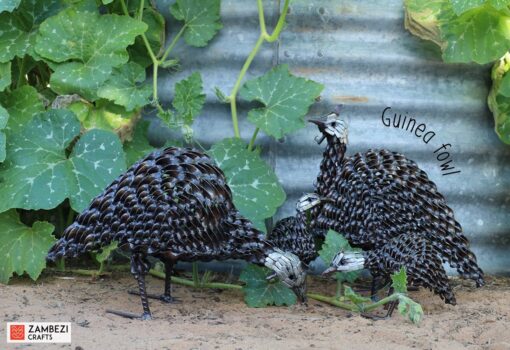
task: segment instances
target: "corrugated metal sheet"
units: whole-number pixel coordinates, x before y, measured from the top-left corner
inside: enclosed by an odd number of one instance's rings
[[[312,108],[311,115],[323,114],[339,103],[345,104],[344,113],[351,117],[349,153],[373,148],[386,148],[406,154],[424,169],[446,197],[471,241],[482,268],[491,273],[510,273],[510,220],[508,215],[510,202],[510,148],[501,143],[493,131],[493,122],[485,101],[489,86],[489,68],[472,65],[448,65],[441,62],[439,52],[433,45],[414,37],[404,29],[403,5],[401,0],[316,0],[293,0],[280,45],[264,45],[247,78],[260,75],[278,61],[289,64],[294,73],[319,81],[326,86],[321,101]],[[223,137],[233,135],[228,107],[217,102],[212,89],[217,86],[228,92],[234,83],[239,70],[258,35],[256,2],[252,0],[223,0],[222,5],[223,31],[205,50],[179,46],[177,51],[182,60],[182,72],[162,76],[160,87],[163,101],[170,102],[174,82],[195,70],[201,70],[207,95],[207,105],[195,128],[197,139],[206,147]],[[263,136],[259,142],[265,147],[267,160],[273,165],[288,195],[288,201],[277,214],[277,218],[293,214],[295,201],[304,192],[311,191],[323,149],[314,142],[316,130],[312,125],[278,142]],[[414,117],[419,122],[426,123],[427,131],[432,130],[437,134],[428,145],[408,131],[384,126],[380,115],[386,106],[392,107],[392,111]],[[434,151],[444,143],[453,145],[448,151],[459,174],[442,176]],[[249,139],[254,128],[244,119],[248,106],[241,104],[240,108],[242,136]],[[268,22],[274,21],[279,10],[279,2],[265,0]],[[153,125],[152,129],[154,138],[162,140],[173,136]],[[161,9],[168,9],[168,2],[162,2]]]

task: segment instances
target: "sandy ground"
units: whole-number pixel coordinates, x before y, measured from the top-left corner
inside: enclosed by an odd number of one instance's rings
[[[490,349],[497,350],[510,349],[510,280],[489,278],[488,285],[480,289],[471,288],[467,282],[454,281],[458,306],[444,305],[439,298],[426,291],[414,292],[410,295],[424,306],[425,318],[418,327],[397,314],[391,320],[373,321],[315,301],[309,301],[308,307],[273,307],[262,309],[248,308],[243,302],[241,292],[235,291],[199,290],[175,285],[173,294],[182,300],[179,304],[166,304],[156,301],[150,303],[155,320],[145,321],[124,319],[104,312],[108,308],[139,313],[141,309],[138,297],[126,293],[126,289],[135,287],[135,281],[127,274],[119,273],[110,278],[95,280],[79,276],[67,277],[47,276],[34,283],[21,279],[15,280],[8,286],[0,285],[0,314],[2,315],[0,349],[71,349],[80,350],[103,349],[357,349]],[[72,321],[72,344],[45,344],[21,345],[6,344],[5,329],[7,321]],[[149,292],[160,292],[163,288],[163,281],[148,276]],[[325,293],[333,293],[333,283],[318,282],[311,289]]]

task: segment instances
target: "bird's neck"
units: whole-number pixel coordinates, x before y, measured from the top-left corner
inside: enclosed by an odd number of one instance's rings
[[[346,152],[346,144],[342,142],[337,138],[330,137],[327,141],[328,142],[326,148],[323,153],[323,158],[321,162],[319,176],[317,180],[317,192],[321,195],[327,195],[327,191],[332,187],[332,183],[337,176]]]

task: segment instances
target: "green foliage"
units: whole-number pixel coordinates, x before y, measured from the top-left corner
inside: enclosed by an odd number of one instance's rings
[[[401,295],[398,300],[399,300],[398,311],[405,317],[407,316],[413,323],[418,324],[422,320],[424,313],[421,305],[417,303],[407,296]]]
[[[442,48],[444,61],[453,63],[462,62],[475,62],[479,64],[484,64],[496,61],[492,74],[493,86],[488,101],[495,120],[495,130],[502,141],[510,144],[510,124],[508,120],[508,113],[510,109],[510,104],[506,95],[507,83],[502,80],[507,71],[507,53],[510,48],[510,0],[435,0],[431,1],[405,0],[406,12],[406,28],[416,35],[424,39],[433,41]]]
[[[45,109],[44,108],[41,99],[36,89],[31,86],[24,86],[11,92],[11,93],[0,95],[0,103],[8,112],[9,116],[9,121],[7,124],[7,130],[14,133],[18,131],[31,121],[33,117]]]
[[[246,82],[244,86],[240,91],[241,97],[249,101],[255,100],[264,104],[264,107],[251,110],[248,115],[248,119],[267,134],[273,136],[278,139],[305,126],[304,118],[309,108],[320,94],[323,89],[323,85],[307,79],[296,77],[289,73],[288,65],[279,65],[274,68],[263,76]]]
[[[184,38],[187,44],[191,46],[202,47],[208,43],[222,27],[220,20],[220,0],[178,0],[170,7],[170,12],[178,21],[184,21]]]
[[[264,229],[264,219],[270,217],[275,213],[277,208],[285,201],[285,193],[272,169],[261,159],[259,154],[247,150],[246,145],[242,140],[235,138],[231,138],[222,140],[211,147],[210,154],[225,174],[227,178],[229,186],[233,193],[234,203],[241,213],[253,222],[260,229]]]
[[[0,255],[2,258],[0,261],[0,283],[7,283],[11,276],[15,273],[20,276],[25,272],[34,280],[36,280],[45,266],[45,258],[48,250],[56,240],[52,234],[54,226],[45,222],[35,222],[32,227],[25,226],[19,219],[18,215],[14,209],[0,214]]]
[[[6,127],[9,116],[8,112],[0,105],[0,163],[4,161],[6,156],[6,136],[3,130]]]
[[[113,251],[118,247],[118,241],[114,241],[109,244],[108,245],[101,248],[101,252],[95,254],[95,258],[98,263],[103,264],[107,261]]]
[[[54,71],[51,77],[51,85],[53,90],[60,94],[66,94],[77,93],[86,98],[92,100],[97,99],[96,92],[110,76],[112,69],[126,63],[129,58],[126,48],[135,41],[135,37],[147,31],[147,24],[125,16],[107,15],[77,10],[73,8],[69,8],[50,18],[41,25],[35,48],[38,54],[46,59],[60,64],[53,65]]]
[[[250,264],[249,263],[242,272],[239,279],[246,284],[243,288],[245,295],[245,301],[248,306],[253,307],[264,307],[272,305],[280,306],[285,305],[292,305],[296,303],[296,295],[286,286],[282,282],[275,280],[268,281],[267,278],[271,273],[269,269]]]
[[[353,303],[360,306],[361,310],[363,307],[362,305],[367,303],[371,303],[371,299],[367,297],[365,297],[355,292],[354,291],[351,287],[345,285],[344,290],[344,296]]]
[[[338,252],[343,251],[358,251],[360,249],[352,248],[349,243],[342,235],[338,233],[333,230],[328,230],[326,237],[320,251],[319,250],[319,255],[322,259],[326,265],[330,265],[334,257]],[[361,271],[351,271],[349,272],[335,272],[335,278],[340,282],[346,282],[351,283],[355,281],[360,275]]]
[[[187,78],[180,81],[175,84],[175,97],[172,104],[177,113],[178,119],[183,121],[185,125],[190,125],[193,123],[194,119],[202,110],[205,100],[205,94],[203,94],[202,79],[200,73],[194,72]]]
[[[11,62],[8,62],[4,63],[0,63],[0,92],[5,90],[11,83]]]
[[[406,271],[404,267],[400,267],[402,268],[398,271],[400,272],[395,273],[391,276],[392,282],[392,286],[395,292],[400,293],[407,293],[407,278]]]
[[[503,142],[510,145],[510,74],[507,73],[510,69],[510,55],[507,53],[502,59],[496,62],[492,70],[492,76],[493,84],[488,99],[488,104],[493,114],[495,122],[495,131]]]
[[[143,107],[149,103],[149,98],[152,93],[152,89],[149,84],[145,83],[145,71],[143,67],[135,63],[131,62],[118,68],[114,69],[110,77],[102,87],[100,87],[97,93],[99,97],[111,100],[117,104],[125,107],[126,111],[131,111],[137,108]]]
[[[0,202],[0,213],[11,208],[36,209],[52,209],[66,198],[70,198],[71,206],[77,211],[83,210],[92,198],[101,192],[125,167],[124,155],[118,138],[112,133],[96,130],[85,133],[72,148],[72,152],[68,155],[66,151],[71,146],[71,142],[80,134],[80,124],[72,112],[65,110],[52,110],[37,116],[18,132],[7,140],[7,159],[0,167],[0,176],[4,181],[0,190],[0,196],[5,199]]]

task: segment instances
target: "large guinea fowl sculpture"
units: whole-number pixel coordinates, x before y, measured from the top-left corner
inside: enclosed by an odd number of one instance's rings
[[[203,261],[233,259],[243,259],[252,263],[266,266],[274,271],[279,278],[295,292],[299,300],[305,301],[305,276],[304,268],[298,257],[291,253],[284,252],[266,240],[262,232],[254,228],[251,222],[242,216],[233,204],[231,191],[222,172],[206,154],[192,149],[171,147],[160,151],[155,151],[136,163],[120,176],[99,195],[90,204],[65,231],[63,235],[50,250],[47,260],[54,261],[61,257],[75,257],[86,252],[97,250],[113,241],[117,241],[119,246],[128,248],[131,253],[131,272],[138,283],[143,309],[142,319],[151,319],[151,314],[147,298],[144,278],[150,268],[149,255],[164,261],[166,273],[164,294],[158,299],[171,303],[170,278],[173,266],[178,261]],[[118,311],[109,311],[117,315],[139,319],[139,315]]]
[[[345,156],[347,140],[347,124],[337,111],[322,118],[309,120],[317,125],[323,136],[317,140],[319,144],[326,138],[327,143],[316,184],[316,192],[319,196],[332,199],[335,203],[328,203],[311,209],[311,228],[332,229],[343,234],[352,246],[366,250],[379,249],[396,237],[401,236],[417,237],[421,235],[428,240],[433,247],[433,251],[443,262],[447,262],[458,271],[462,277],[474,280],[477,286],[482,286],[484,282],[482,270],[478,267],[474,253],[469,248],[468,239],[463,235],[461,226],[454,218],[453,210],[447,205],[443,196],[424,171],[413,161],[400,154],[386,150],[370,150],[350,156]]]

